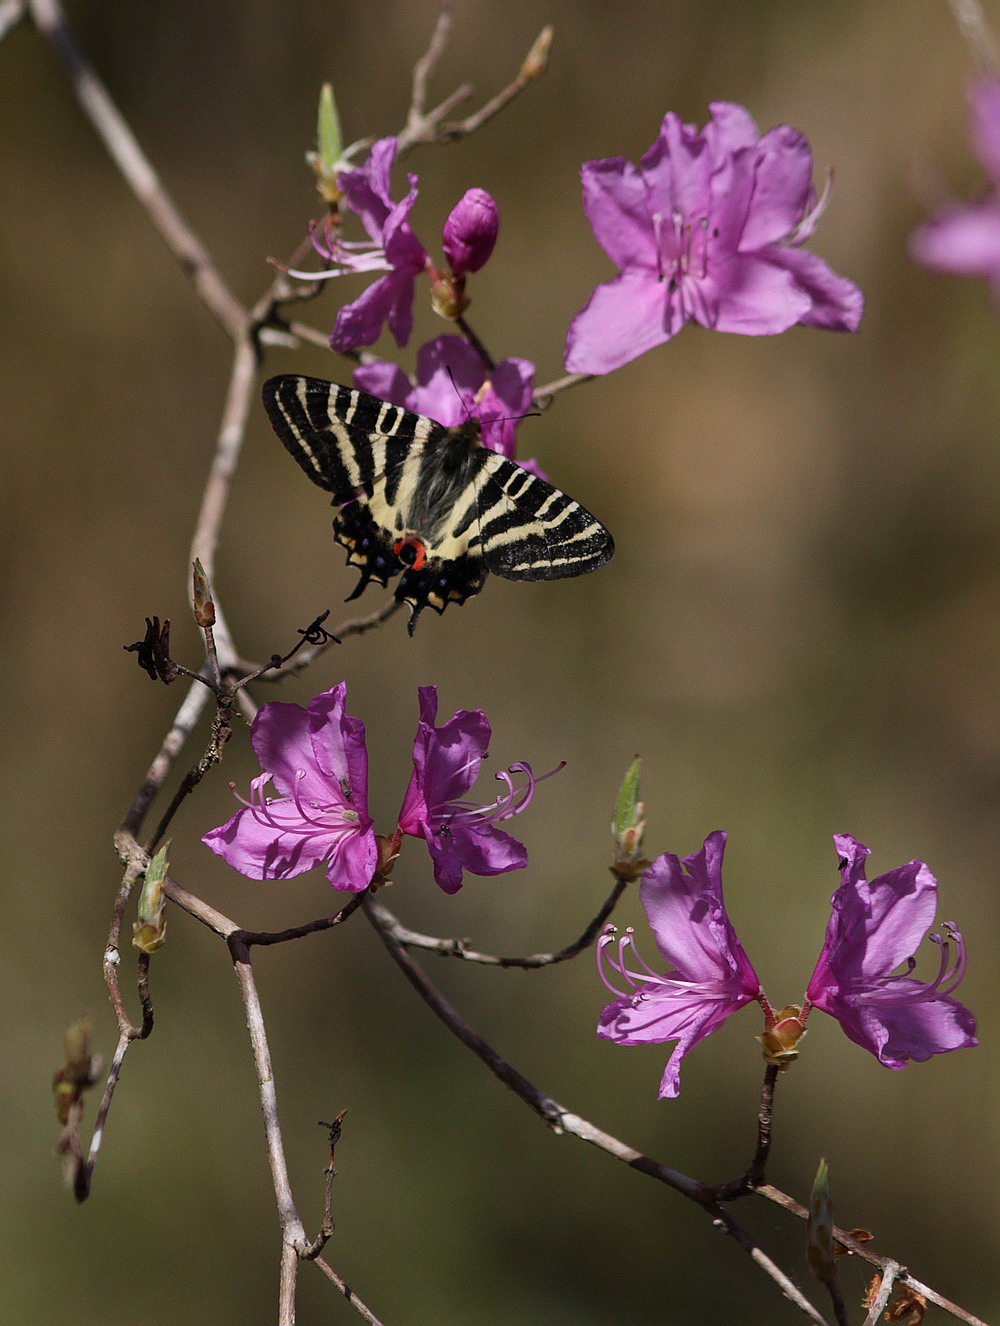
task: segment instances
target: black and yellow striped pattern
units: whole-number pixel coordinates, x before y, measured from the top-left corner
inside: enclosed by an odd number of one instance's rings
[[[489,570],[510,580],[547,580],[582,574],[606,563],[615,552],[610,534],[591,514],[564,493],[503,456],[482,446],[476,420],[452,429],[367,394],[314,378],[285,374],[265,382],[263,403],[279,438],[313,482],[330,492],[339,510],[333,532],[362,574],[352,599],[372,580],[384,585],[400,574],[394,597],[411,605],[410,634],[420,611],[428,606],[441,613],[449,602],[463,602],[482,588]]]

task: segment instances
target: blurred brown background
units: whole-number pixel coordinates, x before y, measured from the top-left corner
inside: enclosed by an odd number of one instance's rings
[[[820,1154],[830,1161],[839,1222],[867,1227],[921,1278],[987,1319],[997,1310],[997,799],[1000,792],[1000,322],[984,288],[913,267],[905,241],[924,210],[913,180],[936,172],[968,196],[983,185],[967,145],[963,92],[970,56],[939,0],[830,0],[822,5],[721,0],[530,0],[512,5],[457,0],[453,40],[432,85],[440,96],[470,77],[485,98],[509,79],[543,22],[557,27],[550,73],[472,140],[412,155],[422,185],[413,225],[432,248],[450,204],[473,183],[491,190],[503,213],[498,252],[474,283],[471,321],[496,354],[534,359],[542,382],[559,375],[566,323],[610,268],[579,210],[578,163],[589,157],[642,155],[668,108],[702,125],[712,98],[745,103],[763,127],[794,124],[838,175],[833,202],[811,247],[867,292],[867,314],[856,337],[800,329],[776,338],[723,337],[694,328],[618,373],[570,393],[520,433],[524,450],[610,525],[619,554],[600,574],[553,586],[491,582],[479,598],[406,636],[402,620],[330,653],[282,696],[300,701],[346,677],[350,711],[368,722],[373,811],[390,829],[408,776],[418,683],[438,682],[443,715],[481,705],[493,720],[495,762],[569,763],[516,826],[532,854],[529,870],[439,895],[418,843],[409,845],[387,900],[413,925],[510,953],[557,947],[577,934],[607,891],[609,805],[627,761],[642,753],[650,851],[692,852],[714,827],[731,830],[726,882],[731,914],[773,1000],[799,999],[819,948],[837,873],[830,833],[849,830],[873,847],[873,873],[920,856],[941,879],[941,914],[961,924],[972,955],[962,997],[978,1014],[982,1047],[889,1073],[817,1014],[800,1062],[779,1085],[772,1180],[804,1197]],[[60,1189],[48,1088],[67,1022],[92,1009],[106,1056],[115,1040],[99,966],[118,871],[110,838],[182,696],[146,680],[122,649],[152,612],[174,618],[176,654],[196,665],[198,640],[186,616],[186,556],[227,380],[229,348],[107,160],[43,40],[24,27],[0,44],[3,449],[0,596],[5,682],[0,693],[5,1052],[0,1270],[4,1320],[37,1323],[273,1323],[279,1243],[241,1007],[224,947],[179,913],[153,966],[157,1030],[128,1057],[90,1202],[80,1210]],[[324,1138],[315,1123],[348,1105],[330,1259],[390,1326],[473,1321],[489,1326],[709,1326],[801,1320],[766,1280],[687,1203],[571,1139],[555,1139],[418,1005],[360,917],[342,930],[258,954],[298,1205],[311,1229],[320,1219]],[[333,80],[347,139],[399,130],[412,67],[434,25],[434,3],[84,2],[70,6],[80,37],[174,196],[243,300],[254,301],[269,280],[265,256],[291,253],[319,205],[306,167],[320,82]],[[666,1049],[622,1050],[592,1034],[603,996],[588,956],[550,971],[518,974],[430,963],[442,987],[517,1066],[574,1109],[670,1164],[709,1180],[734,1176],[749,1159],[761,1067],[747,1010],[689,1058],[677,1102],[655,1100]],[[329,536],[329,509],[283,452],[257,408],[223,532],[217,589],[244,652],[265,657],[354,584]],[[172,869],[179,880],[249,926],[280,927],[324,914],[334,901],[321,872],[270,886],[237,877],[197,841],[234,809],[226,784],[257,771],[244,736],[174,823]],[[749,1226],[810,1291],[799,1225],[761,1203],[740,1208]],[[308,1269],[301,1276],[300,1321],[351,1322],[355,1315]],[[347,376],[332,354],[272,350],[266,369]],[[358,280],[304,310],[325,330]],[[420,307],[411,353],[443,325]],[[865,1276],[847,1265],[843,1287],[856,1306]]]

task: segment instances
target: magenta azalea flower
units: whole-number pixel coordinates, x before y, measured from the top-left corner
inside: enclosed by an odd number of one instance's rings
[[[415,277],[424,270],[429,257],[407,222],[417,195],[417,176],[408,175],[409,193],[396,204],[390,196],[390,174],[397,148],[397,138],[389,137],[375,142],[363,167],[338,172],[337,180],[349,208],[359,216],[370,239],[366,242],[345,241],[328,228],[321,234],[315,229],[312,236],[314,246],[333,266],[324,272],[290,271],[291,275],[308,280],[326,279],[357,272],[386,271],[354,301],[340,309],[330,340],[333,350],[344,351],[376,342],[386,322],[398,345],[405,345],[411,332]]]
[[[458,711],[449,721],[436,728],[437,694],[436,686],[419,687],[420,720],[413,750],[414,769],[399,817],[400,832],[425,839],[432,859],[435,880],[445,893],[456,893],[462,884],[463,870],[486,877],[526,866],[528,856],[523,845],[495,826],[523,811],[533,797],[535,781],[529,766],[517,762],[495,776],[507,784],[507,792],[489,806],[461,799],[474,782],[487,751],[492,730],[483,711]],[[529,781],[516,792],[510,773],[523,772]]]
[[[364,364],[354,371],[353,385],[373,395],[428,416],[450,428],[474,418],[481,422],[483,444],[513,460],[516,454],[515,431],[520,418],[531,408],[535,365],[524,359],[505,359],[487,376],[481,359],[462,337],[447,334],[423,345],[418,352],[415,385],[398,366],[384,360]],[[540,474],[534,462],[521,462],[524,467]]]
[[[834,330],[856,330],[862,313],[863,296],[852,283],[834,274],[820,258],[797,247],[810,236],[826,201],[816,201],[812,183],[812,154],[804,136],[784,125],[761,136],[750,114],[739,105],[712,103],[710,124],[701,132],[668,112],[659,136],[637,167],[622,157],[593,161],[582,166],[584,208],[597,240],[621,271],[613,280],[598,287],[568,328],[565,367],[574,372],[605,374],[670,338],[692,319],[709,329],[755,335],[779,333],[799,323]]]
[[[994,298],[1000,304],[1000,78],[994,73],[984,73],[969,82],[968,97],[973,149],[990,177],[992,190],[982,202],[949,206],[913,233],[910,246],[913,258],[929,267],[955,274],[984,277],[990,280]]]
[[[376,842],[367,809],[367,758],[363,723],[345,713],[345,683],[310,700],[307,710],[290,703],[264,703],[251,726],[251,740],[263,771],[251,784],[251,797],[229,822],[207,833],[202,840],[239,872],[254,879],[287,879],[324,863],[330,883],[336,888],[356,892],[368,887],[377,863]],[[263,790],[270,780],[280,795],[270,800]]]
[[[937,881],[923,862],[914,860],[869,882],[865,879],[864,860],[870,849],[848,834],[833,838],[841,859],[842,883],[832,898],[832,911],[822,951],[807,990],[803,1018],[812,1004],[836,1018],[848,1037],[877,1057],[882,1064],[895,1069],[958,1048],[977,1045],[973,1014],[950,995],[964,975],[965,957],[963,939],[951,923],[942,924],[956,948],[954,965],[950,965],[949,943],[936,934],[930,936],[941,952],[939,969],[934,981],[922,982],[910,976],[916,964],[913,955],[934,919]],[[895,975],[895,969],[905,963],[906,971]]]
[[[678,1095],[680,1063],[691,1048],[717,1029],[731,1014],[761,995],[760,983],[730,923],[723,901],[721,873],[726,834],[718,830],[707,837],[701,851],[680,861],[674,854],[663,854],[644,872],[639,894],[660,952],[673,968],[660,976],[635,952],[631,927],[616,944],[614,927],[609,927],[598,944],[598,966],[603,980],[618,997],[602,1009],[598,1034],[619,1044],[634,1045],[677,1040],[660,1085],[659,1098]],[[631,988],[620,992],[606,974],[608,967]],[[635,966],[626,966],[627,951],[632,950]]]

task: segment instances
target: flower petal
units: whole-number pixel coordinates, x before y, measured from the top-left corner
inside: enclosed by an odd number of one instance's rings
[[[436,832],[425,822],[424,835],[433,863],[435,881],[447,894],[456,893],[461,886],[463,870],[481,876],[490,876],[525,867],[527,863],[527,852],[523,845],[505,832],[487,824],[476,827],[456,821],[451,825],[441,826]]]
[[[654,274],[633,269],[596,288],[585,306],[573,319],[567,333],[564,361],[567,371],[598,374],[610,372],[671,337],[687,320],[677,299],[672,298],[668,282],[658,280]]]
[[[996,277],[1000,272],[1000,202],[992,199],[986,203],[958,207],[945,211],[914,231],[910,239],[910,251],[913,258],[929,267],[959,275]]]
[[[645,871],[640,887],[640,898],[660,952],[685,980],[707,984],[722,982],[735,985],[731,995],[745,1003],[754,998],[761,986],[725,912],[721,875],[726,836],[721,830],[708,835],[700,851],[680,861],[674,854],[663,854]]]
[[[331,348],[341,353],[361,346],[374,344],[380,336],[383,325],[393,309],[400,295],[400,278],[393,271],[373,282],[357,299],[339,309],[330,338]],[[409,297],[412,306],[413,287],[412,278],[404,278],[403,284],[409,287]]]
[[[661,123],[659,136],[642,158],[642,175],[649,190],[648,210],[650,215],[658,214],[668,226],[675,218],[689,222],[708,215],[710,204],[709,182],[712,172],[712,155],[704,135],[699,133],[693,124],[686,124],[669,110]]]
[[[922,982],[900,977],[873,990],[842,998],[828,992],[815,1005],[836,1018],[849,1038],[876,1056],[883,1065],[895,1069],[904,1068],[909,1061],[922,1062],[937,1054],[978,1045],[974,1015],[955,999],[941,995],[924,996]]]
[[[770,259],[770,250],[767,259],[760,255],[736,255],[715,261],[712,270],[714,283],[718,290],[718,309],[714,324],[714,330],[753,335],[776,334],[787,330],[805,317],[811,311],[812,301],[790,271]]]
[[[850,281],[835,274],[824,261],[812,253],[797,247],[772,247],[758,256],[790,273],[799,291],[805,294],[810,302],[810,309],[798,319],[800,324],[835,331],[856,331],[864,309],[864,297],[860,289]]]
[[[581,168],[584,212],[598,242],[615,264],[620,267],[643,266],[655,271],[657,267],[657,249],[647,198],[647,186],[640,171],[630,162],[620,157],[585,162]]]
[[[317,766],[327,779],[326,802],[331,803],[337,799],[335,793],[363,818],[367,818],[367,776],[368,762],[365,744],[365,729],[362,721],[345,713],[346,683],[340,683],[329,691],[316,696],[309,705],[310,738]]]
[[[812,191],[813,154],[805,136],[785,124],[765,134],[757,145],[754,155],[753,190],[739,248],[745,253],[782,240],[799,224],[806,210]]]
[[[355,387],[381,399],[405,408],[409,406],[409,397],[412,390],[412,384],[407,376],[399,366],[387,361],[376,360],[359,366],[353,371],[353,383]]]
[[[725,156],[756,145],[758,141],[759,131],[756,122],[746,109],[738,104],[726,102],[712,102],[709,107],[711,118],[702,135],[708,143],[713,164],[719,164]]]
[[[262,880],[286,879],[308,871],[326,859],[331,847],[330,835],[320,832],[311,833],[296,804],[288,798],[267,803],[267,816],[276,823],[263,823],[254,807],[246,807],[237,812],[227,823],[206,833],[201,840],[214,852],[240,873],[250,878]],[[286,826],[286,833],[274,825]]]
[[[393,207],[389,191],[391,167],[397,150],[397,140],[392,136],[374,142],[364,166],[338,173],[338,184],[344,193],[351,210],[358,214],[371,238],[380,243],[385,222]]]
[[[329,798],[327,781],[318,766],[310,736],[310,719],[308,711],[296,704],[276,701],[262,705],[251,725],[251,742],[261,768],[270,774],[276,788],[283,797],[290,797],[296,794],[307,799],[315,798],[325,802]]]
[[[369,820],[367,828],[346,834],[336,845],[328,862],[327,877],[331,885],[340,890],[358,892],[368,887],[372,880],[378,861],[378,851],[373,830]]]
[[[679,1094],[679,1074],[681,1061],[693,1047],[717,1029],[735,1009],[729,1001],[706,999],[704,993],[677,981],[669,989],[659,988],[645,997],[625,996],[606,1005],[600,1016],[598,1035],[624,1045],[650,1044],[675,1039],[677,1043],[666,1066],[659,1090],[659,1098],[673,1098]]]

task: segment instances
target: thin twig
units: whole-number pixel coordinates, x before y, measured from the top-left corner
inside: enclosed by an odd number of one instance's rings
[[[268,1156],[281,1228],[285,1242],[296,1248],[307,1246],[308,1242],[303,1225],[295,1207],[282,1144],[273,1071],[264,1022],[248,947],[231,933],[228,942],[246,1013],[247,1023],[258,1080]]]
[[[200,560],[207,580],[215,592],[215,558],[222,521],[243,442],[256,375],[257,360],[255,348],[249,336],[241,333],[236,337],[227,395],[214,452],[190,549],[189,562]],[[220,612],[216,595],[216,640],[223,672],[230,669],[236,657],[231,635]]]
[[[277,932],[259,932],[239,931],[239,938],[247,947],[275,945],[333,928],[347,920],[360,906],[367,895],[363,892],[354,895],[336,914]]]
[[[597,914],[578,938],[559,951],[519,957],[493,955],[472,950],[465,939],[439,938],[415,932],[394,919],[391,926],[393,937],[407,948],[419,948],[444,957],[454,957],[470,962],[504,968],[536,969],[566,961],[593,944],[627,886],[627,880],[617,879],[613,889]]]
[[[147,845],[147,852],[152,854],[164,836],[178,808],[211,768],[221,760],[224,747],[232,735],[232,710],[228,704],[219,698],[208,744],[202,756],[183,778]]]
[[[593,380],[595,375],[591,374],[574,373],[563,377],[536,389],[533,394],[533,403],[536,408],[543,411],[548,409],[552,403],[556,395],[567,389]]]
[[[357,1296],[347,1284],[329,1265],[322,1257],[315,1257],[312,1261],[353,1307],[370,1326],[382,1326],[380,1320]]]
[[[486,373],[491,374],[496,370],[496,362],[483,343],[464,317],[458,316],[455,320],[455,325],[479,359]]]
[[[826,1319],[808,1300],[735,1221],[730,1213],[715,1201],[713,1189],[640,1153],[566,1109],[528,1080],[475,1032],[434,985],[395,936],[396,917],[370,897],[364,902],[364,909],[391,956],[423,1000],[457,1038],[475,1053],[488,1068],[523,1100],[557,1133],[571,1133],[633,1168],[662,1182],[695,1202],[760,1265],[788,1297],[819,1326],[828,1326]]]
[[[890,1261],[883,1267],[879,1288],[871,1304],[863,1326],[876,1326],[884,1309],[887,1305],[897,1278],[903,1269],[894,1261]]]
[[[25,0],[4,0],[0,5],[0,40],[25,19],[26,13]]]
[[[434,33],[427,51],[414,67],[413,92],[405,126],[397,136],[397,161],[419,143],[449,142],[473,133],[498,114],[526,87],[544,72],[552,39],[552,28],[545,28],[535,39],[517,74],[507,86],[471,115],[460,121],[446,121],[446,117],[459,104],[471,96],[473,89],[469,84],[462,85],[430,111],[425,111],[428,79],[444,48],[451,23],[450,0],[443,0]]]
[[[402,601],[392,598],[368,616],[351,618],[337,625],[330,634],[330,638],[316,645],[302,649],[288,665],[263,672],[261,681],[279,682],[288,677],[296,676],[308,667],[334,643],[335,639],[341,641],[350,636],[360,635],[379,626],[397,612],[402,606]]]
[[[125,1007],[118,978],[120,959],[120,934],[125,908],[135,884],[150,862],[147,856],[140,853],[123,857],[125,872],[115,899],[103,961],[105,982],[119,1028],[119,1038],[106,1081],[104,1091],[97,1113],[86,1160],[78,1155],[73,1182],[74,1195],[79,1203],[87,1199],[91,1188],[92,1177],[103,1139],[105,1125],[126,1053],[133,1040],[147,1039],[153,1028],[154,1016],[148,981],[148,955],[140,954],[137,971],[137,980],[143,1019],[137,1024],[132,1022]]]
[[[995,73],[1000,65],[1000,49],[986,19],[980,0],[950,0],[950,6],[963,37],[974,55],[987,72]]]
[[[987,1326],[986,1322],[957,1305],[918,1280],[907,1269],[900,1269],[897,1278],[968,1326]],[[869,1246],[856,1240],[848,1231],[834,1226],[833,1233],[835,1240],[848,1251],[881,1271],[893,1263],[893,1259],[875,1254]],[[788,1211],[804,1221],[808,1219],[808,1208],[772,1185],[766,1184],[756,1188],[757,1194]]]
[[[421,121],[425,112],[427,97],[427,85],[430,74],[444,50],[452,23],[452,12],[450,0],[441,0],[438,17],[427,51],[415,64],[413,74],[411,106],[407,123]]]
[[[235,340],[246,323],[246,312],[227,286],[203,244],[179,212],[91,64],[78,45],[59,0],[28,0],[28,12],[39,30],[50,41],[62,61],[82,109],[156,229],[194,285],[199,297],[227,333]]]
[[[774,1091],[779,1070],[774,1064],[767,1064],[765,1071],[758,1111],[758,1133],[755,1151],[748,1169],[745,1174],[738,1179],[720,1186],[716,1193],[719,1201],[733,1200],[755,1190],[763,1183],[770,1150]]]
[[[201,683],[192,684],[143,782],[122,822],[121,829],[127,833],[138,834],[148,809],[163,783],[173,763],[208,703],[210,693]]]

